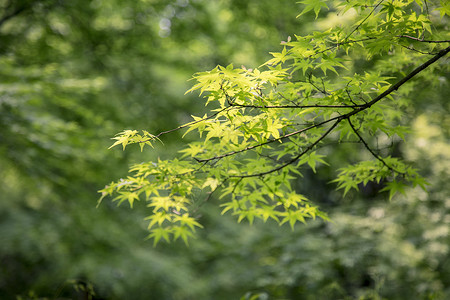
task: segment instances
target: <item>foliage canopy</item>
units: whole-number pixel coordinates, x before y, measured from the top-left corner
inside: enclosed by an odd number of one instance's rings
[[[222,214],[229,213],[236,215],[239,222],[245,219],[252,224],[256,218],[265,221],[271,219],[280,224],[288,224],[293,228],[296,223],[319,217],[327,221],[327,216],[301,191],[292,186],[292,180],[310,170],[320,172],[319,167],[328,164],[327,157],[332,144],[334,148],[345,143],[355,143],[354,147],[364,147],[370,158],[351,157],[340,165],[329,166],[338,172],[333,181],[345,196],[350,191],[374,182],[382,184],[390,199],[398,192],[402,193],[407,185],[426,187],[427,182],[411,164],[396,156],[390,145],[406,138],[409,129],[408,106],[414,99],[414,92],[423,85],[439,85],[439,74],[448,68],[443,59],[450,50],[448,33],[442,28],[450,13],[446,2],[405,0],[389,1],[354,0],[337,2],[332,8],[343,14],[350,14],[352,23],[301,36],[289,37],[282,45],[282,51],[270,53],[274,56],[258,68],[218,66],[211,70],[194,74],[195,85],[187,92],[200,91],[210,112],[174,129],[153,134],[146,131],[126,130],[116,135],[114,146],[121,145],[124,149],[131,144],[154,146],[162,136],[186,128],[185,135],[194,131],[199,139],[188,143],[177,158],[165,159],[133,165],[128,177],[111,183],[101,190],[102,198],[110,196],[119,203],[128,202],[131,207],[136,200],[145,199],[151,212],[148,216],[150,235],[155,244],[162,240],[170,241],[181,238],[186,244],[198,226],[202,227],[198,220],[200,206],[214,195],[221,199]],[[322,9],[329,7],[326,1],[301,1],[305,6],[299,17],[313,11],[317,18]]]

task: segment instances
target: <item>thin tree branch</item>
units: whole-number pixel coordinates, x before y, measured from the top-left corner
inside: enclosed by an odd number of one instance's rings
[[[349,33],[344,40],[344,41],[348,41],[347,40],[353,33],[359,29],[362,24],[370,17],[381,3],[385,1],[383,0],[382,0],[377,4],[376,4],[369,14]]]
[[[450,43],[450,40],[426,40],[419,38],[414,37],[406,35],[398,35],[395,37],[404,38],[405,38],[413,40],[420,42],[429,43]]]
[[[346,119],[347,118],[360,112],[370,107],[401,87],[404,84],[410,80],[416,75],[444,56],[450,52],[450,46],[440,51],[433,57],[415,69],[414,70],[384,92],[369,102],[365,104],[351,112],[346,115]]]
[[[409,47],[404,45],[398,44],[402,47],[408,50],[416,52],[421,54],[428,55],[434,55],[437,53],[425,52],[421,51],[416,49],[412,47]]]
[[[266,105],[262,106],[254,105],[249,105],[233,103],[229,106],[232,106],[246,108],[255,108],[262,109],[266,108],[275,109],[285,109],[306,108],[355,108],[363,106],[363,104],[357,105],[359,104],[351,105],[320,105],[316,104],[312,105]]]
[[[165,134],[171,133],[190,126],[194,124],[208,120],[213,118],[224,111],[230,109],[230,107],[226,107],[222,109],[211,115],[201,119],[184,124],[170,130],[164,131],[161,132],[151,138],[137,142],[139,143],[143,143],[154,140]]]
[[[277,92],[277,94],[287,101],[291,103],[296,106],[300,105],[299,104],[295,102],[294,101],[289,99],[282,94],[281,92]],[[300,103],[303,101],[298,102]]]
[[[360,141],[365,147],[375,158],[381,162],[390,170],[396,173],[404,175],[407,173],[399,171],[394,168],[386,163],[384,159],[379,155],[373,151],[368,144],[362,137],[351,121],[350,116],[347,120],[354,133],[357,135]]]
[[[363,41],[376,39],[378,38],[373,37],[369,37],[358,40],[346,40],[350,36],[347,36],[346,39],[343,40],[345,41],[333,43],[333,45],[325,49],[312,54],[307,57],[308,58],[310,58],[314,56],[319,54],[324,53],[340,46],[343,45],[354,43],[363,42]]]
[[[304,155],[308,152],[324,139],[328,134],[332,132],[337,125],[343,120],[343,116],[340,116],[334,124],[324,133],[314,142],[309,145],[306,149],[296,156],[287,162],[277,167],[267,171],[258,173],[241,175],[234,175],[228,176],[231,178],[242,178],[257,177],[266,175],[280,170],[297,161]]]
[[[342,118],[342,116],[338,116],[327,120],[296,131],[290,133],[274,139],[271,139],[263,143],[258,144],[251,146],[249,146],[240,150],[233,151],[220,155],[204,159],[200,159],[194,158],[197,162],[202,162],[216,160],[220,159],[250,150],[269,144],[274,142],[281,141],[289,137],[296,135],[314,128],[318,127],[335,120]]]
[[[314,85],[316,84],[312,81],[311,76],[312,78],[312,72],[310,72],[308,78],[308,83],[312,85],[316,90],[326,95],[330,95],[331,94],[327,92],[324,85],[323,79],[321,78],[322,83],[323,87],[322,91],[318,86]]]

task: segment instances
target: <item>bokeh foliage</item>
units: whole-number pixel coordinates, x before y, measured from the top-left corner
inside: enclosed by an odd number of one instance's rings
[[[314,12],[295,19],[302,7],[292,1],[91,1],[0,1],[0,171],[3,183],[0,187],[0,298],[15,299],[17,295],[56,298],[77,298],[89,293],[77,291],[73,279],[93,286],[97,299],[225,299],[245,297],[302,299],[333,298],[447,298],[450,292],[449,239],[448,144],[448,74],[434,74],[433,80],[425,81],[409,107],[405,118],[413,128],[407,143],[396,143],[397,155],[414,162],[430,183],[428,193],[412,189],[388,202],[385,194],[374,196],[378,186],[367,186],[361,195],[351,191],[344,200],[328,183],[336,171],[320,165],[320,177],[307,175],[295,184],[314,195],[333,222],[325,224],[320,221],[291,229],[257,222],[252,226],[235,224],[235,219],[220,215],[218,199],[213,199],[200,209],[203,228],[187,249],[182,241],[153,248],[151,242],[145,240],[147,223],[143,219],[145,207],[139,201],[132,210],[105,202],[96,209],[97,191],[104,183],[119,177],[134,163],[174,155],[181,140],[178,134],[169,135],[153,152],[109,150],[110,137],[125,128],[147,129],[157,132],[175,127],[189,120],[191,114],[201,115],[204,107],[194,94],[182,95],[191,85],[187,80],[193,73],[233,62],[237,66],[256,67],[271,57],[267,52],[282,50],[277,45],[288,36],[336,22],[336,11],[322,12],[323,21],[313,22]],[[331,159],[338,163],[363,153],[357,148],[344,145],[331,153]],[[354,66],[363,70],[364,62]]]

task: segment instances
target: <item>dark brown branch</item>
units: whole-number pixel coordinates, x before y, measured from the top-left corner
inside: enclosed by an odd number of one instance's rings
[[[324,133],[314,142],[309,145],[306,149],[296,156],[290,160],[283,164],[277,167],[267,171],[253,174],[239,175],[231,175],[230,178],[240,178],[257,177],[266,175],[280,170],[297,161],[308,152],[324,139],[328,134],[332,132],[337,125],[344,119],[341,115],[334,124]]]
[[[405,38],[413,40],[420,42],[429,43],[450,43],[450,40],[426,40],[419,38],[414,37],[406,35],[398,35],[395,37],[404,38]]]
[[[314,128],[318,127],[335,120],[343,118],[341,117],[343,116],[338,116],[328,120],[318,123],[302,129],[300,130],[295,131],[277,138],[266,141],[266,142],[251,146],[249,146],[240,150],[233,151],[220,155],[204,159],[200,159],[194,158],[197,162],[202,162],[216,160],[220,159],[240,153],[248,151],[274,142],[281,141],[289,137],[296,135]]]
[[[254,105],[249,105],[233,103],[229,106],[233,106],[245,108],[257,108],[262,109],[266,108],[275,109],[281,109],[310,108],[357,108],[362,106],[365,104],[345,105],[320,105],[316,104],[312,105],[266,105],[262,106]]]
[[[157,138],[165,134],[171,133],[190,126],[194,124],[208,120],[213,118],[224,111],[228,109],[230,109],[230,107],[226,107],[222,109],[211,115],[201,119],[187,123],[170,130],[164,131],[161,132],[151,138],[144,140],[138,142],[140,143],[144,143],[150,141],[152,141]]]
[[[324,94],[325,95],[329,95],[331,94],[327,92],[324,85],[323,79],[321,78],[322,83],[323,87],[323,89],[321,89],[317,86],[315,84],[312,80],[311,77],[312,79],[312,73],[313,72],[309,73],[308,78],[308,83],[312,85],[316,90]]]
[[[382,0],[377,4],[376,4],[369,14],[349,33],[344,40],[345,41],[347,41],[350,36],[356,31],[360,28],[360,27],[374,12],[381,3],[385,1],[383,0]]]
[[[434,55],[437,53],[426,52],[418,50],[412,47],[409,47],[404,45],[398,44],[402,47],[408,50],[416,52],[421,54],[428,55]]]
[[[450,46],[440,51],[433,57],[415,69],[414,70],[384,92],[366,104],[365,104],[351,112],[346,115],[346,119],[347,118],[360,112],[370,107],[399,88],[419,73],[444,56],[450,52]]]
[[[341,42],[339,42],[333,43],[333,45],[325,49],[314,53],[308,56],[307,58],[310,58],[316,55],[321,54],[343,45],[354,43],[363,42],[363,41],[376,39],[378,38],[372,37],[369,37],[358,40],[345,40]],[[347,39],[349,37],[348,35]]]
[[[359,140],[370,153],[378,160],[383,163],[383,165],[387,167],[390,170],[396,173],[400,174],[405,175],[406,173],[399,171],[394,168],[386,163],[384,159],[381,156],[374,152],[368,144],[362,137],[358,131],[354,126],[349,117],[347,120],[354,133],[358,136]]]
[[[277,92],[277,94],[287,101],[293,104],[294,105],[298,106],[298,104],[292,100],[291,100],[284,96],[281,92]]]

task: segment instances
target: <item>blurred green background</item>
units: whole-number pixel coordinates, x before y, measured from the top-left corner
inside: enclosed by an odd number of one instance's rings
[[[296,183],[330,215],[332,223],[312,222],[293,231],[273,224],[237,224],[235,218],[220,215],[217,199],[202,207],[202,229],[187,248],[182,242],[152,246],[152,241],[146,240],[145,203],[138,203],[134,210],[105,201],[97,208],[98,190],[112,180],[125,176],[130,164],[160,157],[174,157],[182,143],[181,132],[165,136],[164,144],[151,151],[108,149],[112,136],[125,129],[145,129],[153,133],[172,128],[190,120],[190,115],[203,115],[205,107],[197,95],[183,93],[192,85],[188,80],[193,73],[232,63],[250,68],[257,67],[270,57],[269,51],[280,51],[280,42],[295,34],[301,35],[336,22],[336,12],[320,14],[326,21],[314,22],[312,14],[296,19],[302,7],[291,0],[221,0],[139,0],[133,1],[107,0],[0,0],[0,299],[346,299],[450,299],[450,194],[448,186],[450,168],[448,74],[440,74],[440,82],[434,86],[424,86],[412,102],[408,117],[413,129],[406,143],[398,145],[398,155],[415,163],[430,183],[428,192],[412,189],[388,202],[386,194],[376,194],[376,185],[343,198],[329,182],[337,172],[324,166],[317,175],[309,174]],[[341,147],[329,152],[331,161],[347,161],[350,152],[364,151],[357,147]]]

